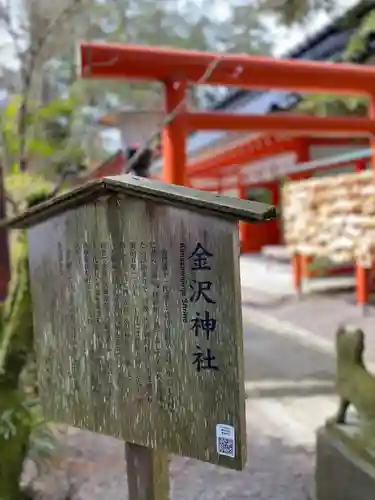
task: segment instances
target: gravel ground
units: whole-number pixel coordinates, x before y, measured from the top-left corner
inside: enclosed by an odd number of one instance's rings
[[[171,488],[171,500],[308,500],[313,481],[315,430],[332,410],[332,395],[321,387],[332,379],[333,359],[299,344],[295,341],[256,327],[247,326],[244,331],[246,384],[248,395],[246,404],[248,455],[248,464],[243,472],[235,472],[193,460],[174,456],[170,466]],[[31,487],[37,500],[127,500],[126,468],[123,443],[115,439],[69,428],[63,438],[61,447],[54,457],[48,470],[38,476],[31,462],[26,465],[23,482]]]
[[[309,497],[307,492],[312,479],[313,450],[289,445],[282,437],[282,429],[266,428],[264,416],[259,415],[255,408],[251,413],[254,419],[258,417],[262,423],[262,430],[254,421],[249,434],[248,465],[243,472],[232,471],[180,457],[173,457],[170,469],[172,500],[291,500],[307,500]],[[69,428],[69,432],[65,438],[63,448],[53,460],[50,468],[39,477],[35,477],[35,470],[32,464],[28,463],[25,470],[24,483],[32,487],[36,500],[127,500],[126,468],[124,458],[124,444],[115,439]]]

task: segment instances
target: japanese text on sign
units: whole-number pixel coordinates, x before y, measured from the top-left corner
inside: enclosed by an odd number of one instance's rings
[[[194,315],[190,322],[190,331],[195,335],[196,343],[196,352],[193,353],[193,359],[192,363],[196,366],[196,371],[199,372],[206,370],[219,370],[214,353],[210,345],[211,335],[215,333],[217,321],[207,308],[207,305],[216,304],[214,297],[214,290],[212,290],[212,282],[210,279],[210,272],[211,270],[210,259],[215,256],[209,251],[198,241],[196,247],[188,258],[191,266],[191,271],[195,273],[195,279],[192,280],[190,285],[191,289],[190,303],[195,305],[196,309]],[[202,341],[208,343],[205,347],[201,347]]]

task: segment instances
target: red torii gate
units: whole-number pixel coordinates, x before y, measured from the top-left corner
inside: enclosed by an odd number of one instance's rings
[[[295,132],[302,134],[319,133],[370,136],[375,151],[375,68],[350,64],[273,59],[241,55],[221,54],[144,46],[103,43],[82,43],[80,49],[82,78],[107,79],[132,79],[164,82],[166,121],[163,132],[163,178],[166,182],[185,185],[186,147],[188,133],[195,130],[217,130],[273,132]],[[202,84],[232,86],[248,89],[273,89],[301,92],[330,92],[334,93],[368,95],[370,102],[368,118],[327,117],[316,117],[288,114],[266,115],[241,115],[217,112],[189,112],[184,105],[187,84]],[[368,297],[367,280],[367,270],[357,266],[357,298],[360,303],[365,303]],[[297,255],[294,263],[298,275],[300,266]],[[373,159],[373,170],[375,175],[375,153]]]
[[[81,43],[80,48],[82,78],[107,79],[132,79],[163,82],[165,90],[165,106],[166,116],[174,113],[176,108],[180,108],[174,119],[166,123],[163,133],[164,181],[183,185],[186,161],[186,141],[188,133],[194,130],[214,130],[223,129],[235,131],[298,132],[298,134],[317,132],[351,135],[360,135],[367,134],[372,137],[375,133],[375,69],[351,64],[324,63],[295,60],[281,60],[240,55],[220,54],[144,46],[103,43]],[[309,92],[325,92],[368,95],[371,99],[370,118],[316,117],[288,114],[266,115],[242,115],[214,112],[188,112],[184,105],[186,85],[200,83],[230,86],[253,89],[271,88],[288,91]]]

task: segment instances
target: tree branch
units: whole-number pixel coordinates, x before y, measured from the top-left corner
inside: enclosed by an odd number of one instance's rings
[[[57,195],[62,188],[64,183],[67,179],[67,178],[76,174],[76,169],[69,167],[63,171],[59,180],[53,190],[49,193],[48,198],[52,198]]]
[[[76,13],[76,11],[82,4],[81,0],[73,0],[70,4],[62,10],[50,24],[34,45],[29,48],[27,60],[23,70],[21,68],[22,74],[22,99],[19,114],[18,124],[19,144],[18,159],[20,166],[24,165],[26,155],[27,131],[27,117],[28,113],[30,89],[31,89],[36,62],[39,55],[49,38],[53,33],[54,29],[60,24]]]
[[[7,31],[12,40],[16,53],[21,65],[24,61],[24,53],[20,45],[19,35],[13,25],[11,13],[11,0],[5,0],[5,4],[1,10],[0,18],[4,23]]]
[[[13,199],[9,193],[5,192],[5,198],[6,202],[10,204],[12,207],[14,214],[18,214],[19,212],[19,206],[15,200]]]
[[[33,59],[35,65],[35,60],[38,56],[51,35],[53,34],[55,28],[60,25],[78,12],[79,8],[82,7],[82,0],[72,0],[70,4],[60,11],[60,12],[53,21],[49,24],[47,28],[42,34],[35,45],[35,46],[30,48],[30,53]]]

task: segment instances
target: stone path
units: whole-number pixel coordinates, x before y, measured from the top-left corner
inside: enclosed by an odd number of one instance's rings
[[[304,345],[308,345],[333,354],[335,332],[339,324],[354,325],[363,329],[366,335],[366,358],[375,368],[375,306],[370,304],[365,313],[354,303],[354,290],[345,288],[353,282],[352,278],[313,280],[310,284],[310,290],[301,299],[297,299],[292,286],[290,266],[285,264],[269,262],[265,259],[257,256],[246,256],[241,259],[242,296],[246,320],[255,325],[263,327],[283,335],[299,339]]]
[[[247,402],[248,464],[244,472],[239,473],[179,457],[174,458],[171,465],[172,490],[171,500],[307,500],[312,487],[313,478],[315,430],[334,409],[335,397],[332,390],[333,356],[303,345],[299,341],[252,325],[247,321],[244,307],[244,327]],[[122,500],[127,498],[122,443],[114,439],[83,432],[73,431],[65,441],[66,448],[52,474],[39,479],[40,500],[93,500],[105,498],[109,500]],[[66,496],[70,486],[70,497]]]

